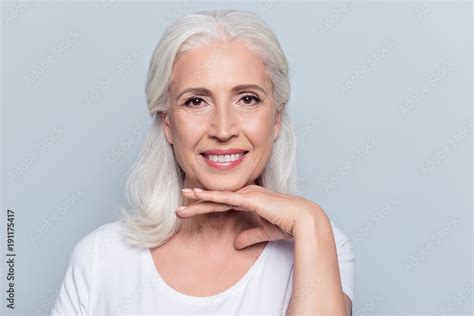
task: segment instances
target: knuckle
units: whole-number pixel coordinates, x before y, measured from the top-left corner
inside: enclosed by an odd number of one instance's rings
[[[231,195],[229,198],[229,204],[233,205],[237,205],[238,203],[238,196],[236,195]]]

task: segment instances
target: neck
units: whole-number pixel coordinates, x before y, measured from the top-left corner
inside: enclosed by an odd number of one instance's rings
[[[239,233],[244,230],[258,225],[258,215],[252,212],[239,211],[233,210],[228,210],[221,212],[213,212],[196,215],[182,219],[182,224],[179,230],[180,234],[183,239],[196,241],[200,240],[206,242],[210,241],[226,243],[234,240]],[[201,184],[194,183],[185,176],[184,187],[188,188],[192,188],[196,187],[205,189]],[[188,205],[196,201],[184,197],[184,205]]]

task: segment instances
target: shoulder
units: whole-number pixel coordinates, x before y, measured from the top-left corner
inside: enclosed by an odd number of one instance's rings
[[[126,259],[135,257],[130,255],[130,249],[136,249],[131,247],[124,243],[122,222],[117,221],[104,224],[96,228],[88,233],[75,244],[69,256],[69,260],[60,290],[52,310],[52,315],[85,315],[90,313],[90,307],[97,294],[98,289],[103,289],[105,282],[114,279],[105,277],[103,272],[108,272],[115,277],[121,273],[120,268],[123,268],[123,263]],[[119,265],[115,264],[118,262],[122,263]]]
[[[119,221],[104,224],[91,231],[81,238],[74,246],[70,255],[69,264],[76,265],[90,263],[96,256],[101,254],[106,248],[106,246],[116,242],[121,236],[122,227]]]

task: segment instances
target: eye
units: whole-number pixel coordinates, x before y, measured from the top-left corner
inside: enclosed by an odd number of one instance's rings
[[[253,95],[246,95],[242,97],[241,100],[243,100],[246,105],[250,105],[253,99],[256,103],[257,104],[261,102],[261,99],[258,97]]]
[[[192,107],[199,106],[201,102],[201,101],[205,101],[201,98],[199,97],[192,97],[188,99],[184,102],[184,105],[188,107]],[[190,106],[190,104],[191,102],[193,106]]]

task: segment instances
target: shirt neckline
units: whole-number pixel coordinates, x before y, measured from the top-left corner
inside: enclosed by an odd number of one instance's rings
[[[145,248],[144,253],[149,268],[152,276],[157,279],[160,286],[164,292],[174,298],[186,303],[198,304],[205,303],[209,303],[209,301],[216,301],[227,297],[240,289],[246,282],[246,281],[252,277],[268,255],[269,250],[274,244],[269,240],[254,263],[241,279],[231,286],[223,291],[211,296],[194,296],[185,294],[176,290],[167,284],[161,276],[154,262],[149,248]]]

